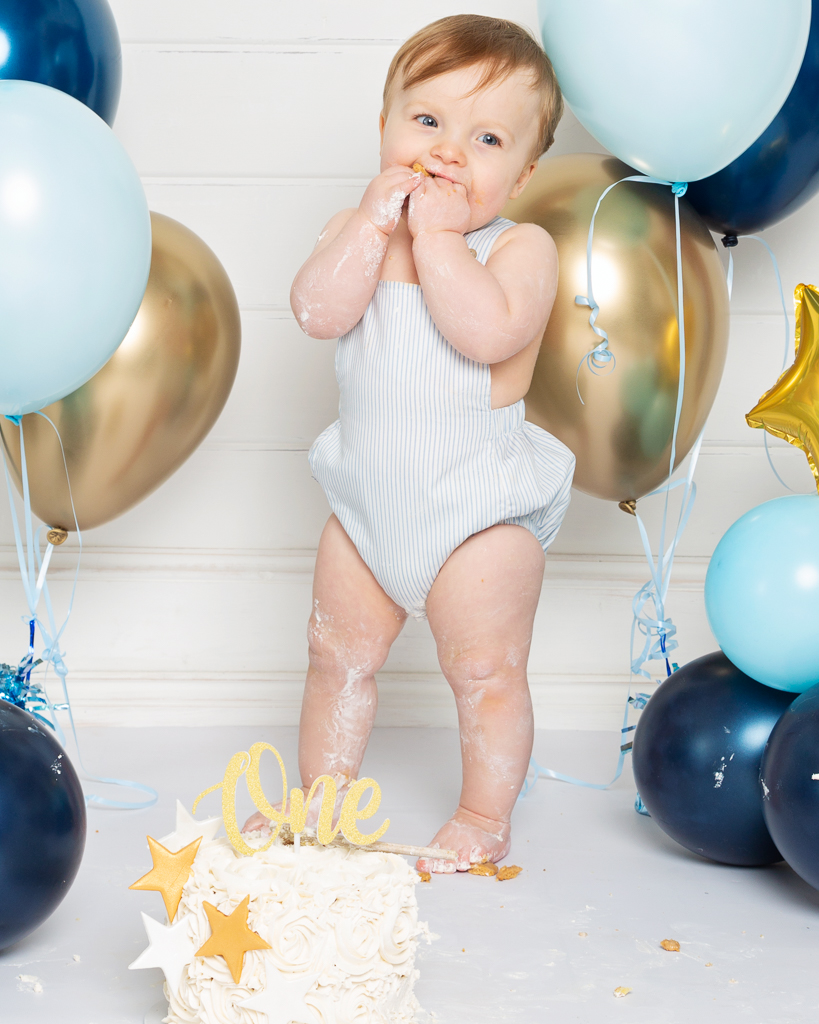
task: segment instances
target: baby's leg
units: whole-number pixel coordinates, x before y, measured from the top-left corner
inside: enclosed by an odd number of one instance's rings
[[[463,783],[458,810],[436,835],[431,845],[458,850],[458,865],[445,861],[419,860],[418,869],[447,872],[469,869],[470,863],[501,860],[510,850],[510,816],[526,774],[533,741],[533,715],[526,671],[534,618],[542,584],[544,553],[536,538],[522,526],[498,525],[469,538],[453,553],[441,569],[427,600],[427,616],[437,643],[440,665],[455,695],[459,719],[463,772]]]
[[[309,664],[302,706],[299,735],[299,768],[305,793],[318,775],[327,774],[337,777],[340,801],[346,791],[345,780],[357,778],[378,707],[375,674],[385,662],[391,646],[403,627],[407,613],[386,595],[335,516],[331,516],[323,531],[318,550],[313,585],[313,609],[308,628]],[[257,813],[244,824],[245,832],[267,824],[267,819]],[[317,802],[307,822],[314,825],[319,808]]]

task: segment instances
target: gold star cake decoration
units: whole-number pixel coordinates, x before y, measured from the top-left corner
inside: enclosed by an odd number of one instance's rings
[[[213,934],[194,955],[201,957],[221,955],[226,962],[235,983],[240,981],[245,953],[254,950],[271,949],[270,945],[248,927],[247,922],[250,896],[246,896],[230,915],[224,914],[206,900],[202,905],[206,912]]]
[[[749,426],[764,429],[804,451],[819,490],[819,289],[812,285],[799,284],[795,290],[796,314],[796,356],[792,365],[784,371],[774,386],[762,396],[758,403],[745,417]]]
[[[135,890],[159,891],[164,901],[169,921],[173,923],[182,894],[183,888],[187,880],[202,838],[198,838],[177,852],[172,852],[148,835],[147,839],[153,862],[153,869],[128,888]]]

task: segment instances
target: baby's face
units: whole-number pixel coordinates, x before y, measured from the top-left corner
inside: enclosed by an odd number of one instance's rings
[[[482,74],[483,66],[473,66],[444,74],[407,89],[398,86],[394,89],[386,116],[382,118],[381,171],[393,166],[412,166],[418,162],[431,174],[465,186],[471,214],[470,231],[487,223],[523,188],[537,164],[533,155],[538,141],[540,105],[528,73],[520,71],[470,95]]]

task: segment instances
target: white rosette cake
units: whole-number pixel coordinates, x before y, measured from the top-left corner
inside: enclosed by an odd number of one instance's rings
[[[247,926],[271,948],[245,952],[238,984],[223,956],[194,956],[181,972],[178,988],[164,987],[169,1003],[168,1024],[382,1024],[411,1024],[420,1009],[412,989],[419,972],[414,967],[418,937],[428,930],[418,922],[415,886],[420,877],[401,856],[339,846],[277,845],[248,857],[239,855],[226,837],[201,843],[182,893],[175,922],[188,931],[192,950],[201,948],[211,936],[211,925],[203,904],[207,902],[228,917],[249,896]]]
[[[165,993],[169,1003],[165,1024],[417,1024],[421,1011],[412,989],[419,973],[414,966],[419,934],[430,938],[427,926],[418,923],[415,887],[421,876],[397,853],[432,853],[421,848],[381,844],[382,849],[371,849],[389,827],[389,818],[370,834],[360,832],[356,823],[373,817],[382,797],[375,779],[347,780],[336,827],[332,827],[338,787],[333,776],[318,776],[306,797],[299,788],[288,792],[284,763],[275,748],[261,741],[231,757],[222,782],[203,791],[194,802],[221,788],[226,838],[215,838],[222,819],[195,820],[177,800],[176,831],[160,840],[147,836],[153,867],[129,888],[161,893],[169,923],[164,924],[142,913],[149,944],[129,969],[161,968],[166,978]],[[239,832],[235,807],[236,782],[244,773],[256,808],[278,824],[274,836]],[[271,752],[280,764],[285,813],[269,805],[260,785],[259,765],[263,750]],[[318,786],[324,787],[315,832],[306,828],[308,810]],[[373,794],[364,808],[360,804],[369,789]]]

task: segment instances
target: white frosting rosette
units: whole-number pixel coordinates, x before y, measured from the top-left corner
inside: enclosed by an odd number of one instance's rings
[[[165,990],[169,1000],[168,1024],[268,1024],[266,1014],[240,1005],[265,987],[269,973],[279,971],[289,979],[315,977],[306,994],[304,1024],[414,1024],[420,1010],[412,989],[418,974],[414,967],[418,938],[429,931],[418,922],[415,891],[418,875],[401,856],[338,846],[285,846],[280,844],[246,857],[236,852],[226,837],[201,843],[180,903],[177,920],[188,917],[197,950],[212,935],[203,904],[205,900],[228,916],[249,895],[248,926],[272,947],[245,953],[240,983],[235,983],[222,956],[195,957],[185,970],[177,993]]]

